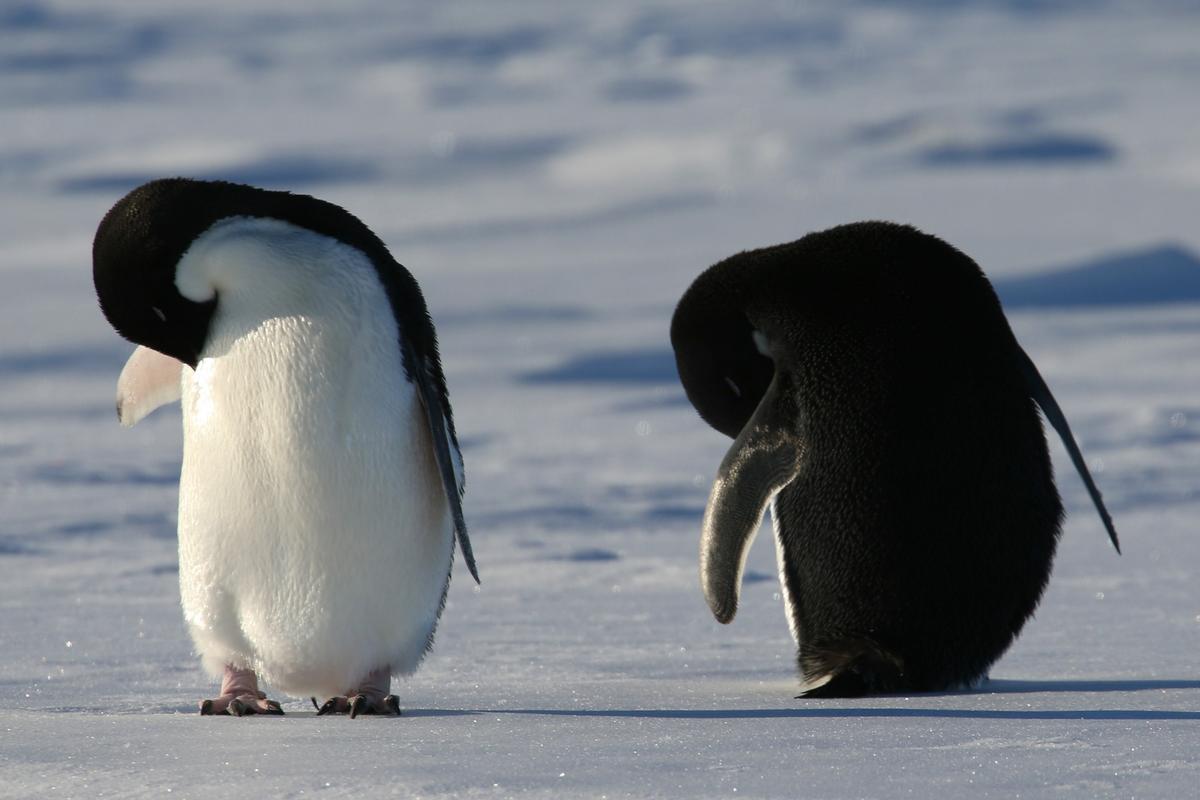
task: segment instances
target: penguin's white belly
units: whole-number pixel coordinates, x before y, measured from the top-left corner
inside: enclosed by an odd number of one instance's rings
[[[315,314],[281,316],[246,325],[216,324],[196,371],[185,370],[182,402],[185,433],[179,516],[180,576],[183,610],[195,643],[208,669],[218,675],[225,664],[255,668],[267,682],[292,695],[332,696],[344,693],[373,670],[389,666],[394,674],[411,673],[423,657],[440,613],[453,553],[453,529],[419,400],[404,375],[395,327],[388,314],[353,304]],[[379,291],[372,302],[386,303]]]

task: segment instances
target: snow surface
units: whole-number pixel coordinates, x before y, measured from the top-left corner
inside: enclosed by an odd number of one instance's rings
[[[1200,777],[1200,543],[1200,309],[1193,270],[1200,247],[1200,10],[1194,2],[909,1],[786,4],[487,3],[60,2],[0,2],[0,797],[203,796],[208,795],[466,797],[1194,797]],[[100,317],[90,284],[90,238],[105,209],[138,181],[167,174],[231,178],[314,193],[348,207],[373,227],[422,283],[437,324],[467,467],[466,509],[484,584],[476,591],[459,562],[433,656],[401,690],[403,719],[316,719],[295,699],[283,719],[199,718],[193,703],[214,690],[201,673],[179,614],[174,527],[180,447],[178,409],[163,409],[127,432],[112,413],[116,377],[129,351]],[[739,617],[729,628],[712,621],[697,586],[697,536],[708,484],[727,445],[684,401],[665,335],[674,303],[698,271],[728,254],[864,217],[905,220],[949,239],[1013,289],[1012,323],[1069,416],[1121,531],[1125,556],[1115,556],[1061,447],[1053,451],[1069,516],[1052,583],[1036,618],[979,691],[847,701],[800,701],[769,536],[753,548]],[[1069,303],[1082,274],[1104,277],[1094,303]]]

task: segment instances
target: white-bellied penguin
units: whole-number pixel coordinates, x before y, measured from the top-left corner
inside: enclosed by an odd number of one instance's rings
[[[132,425],[159,405],[182,398],[184,437],[178,520],[180,590],[185,620],[206,669],[223,680],[219,696],[200,703],[204,714],[281,713],[258,688],[259,677],[288,694],[326,698],[322,713],[400,713],[390,678],[414,672],[429,648],[444,603],[457,539],[470,572],[478,579],[462,511],[463,468],[433,325],[417,282],[364,223],[337,205],[307,196],[237,184],[175,178],[148,182],[118,201],[99,224],[93,247],[93,277],[101,308],[118,333],[139,345],[119,377],[117,408],[122,424]]]
[[[974,684],[1010,645],[1038,603],[1051,571],[1063,513],[1037,408],[1058,431],[1098,510],[1114,546],[1118,536],[1061,411],[1036,368],[1014,337],[991,285],[973,260],[938,238],[889,222],[861,222],[811,234],[796,242],[740,253],[705,270],[684,294],[672,318],[671,337],[685,393],[706,422],[735,440],[719,468],[703,519],[700,568],[703,591],[716,619],[728,624],[737,610],[744,559],[768,505],[772,512],[782,586],[805,696],[848,696],[885,692],[938,690]]]

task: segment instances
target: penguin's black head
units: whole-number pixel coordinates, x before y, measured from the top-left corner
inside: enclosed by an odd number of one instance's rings
[[[215,222],[213,209],[205,204],[211,199],[210,184],[184,179],[165,179],[148,183],[130,192],[113,206],[99,225],[93,244],[93,278],[100,306],[106,318],[124,338],[196,366],[219,298],[197,302],[184,297],[175,286],[176,266],[195,239]]]
[[[680,377],[688,397],[706,422],[734,438],[753,415],[775,373],[784,373],[809,396],[820,390],[831,409],[857,397],[888,394],[890,375],[913,376],[909,361],[919,366],[939,363],[931,353],[974,345],[944,335],[961,320],[968,328],[981,327],[996,334],[999,349],[1015,346],[994,295],[978,267],[971,260],[942,241],[905,225],[861,221],[810,234],[797,241],[739,253],[715,264],[698,276],[676,307],[671,333]]]
[[[390,294],[402,300],[405,322],[429,324],[423,301],[410,275],[394,262],[383,243],[365,224],[339,206],[313,197],[229,182],[171,178],[144,183],[117,202],[102,220],[93,243],[93,279],[102,311],[118,333],[130,340],[195,366],[204,347],[214,313],[220,301],[214,289],[212,298],[189,299],[180,293],[175,283],[177,266],[194,242],[217,222],[232,217],[268,218],[280,220],[353,246],[367,255],[378,268]]]
[[[754,339],[755,328],[745,312],[740,282],[732,279],[730,272],[717,271],[704,274],[691,286],[677,307],[672,321],[670,334],[680,378],[689,400],[708,424],[731,437],[736,437],[755,411],[775,372],[775,364],[757,348]]]

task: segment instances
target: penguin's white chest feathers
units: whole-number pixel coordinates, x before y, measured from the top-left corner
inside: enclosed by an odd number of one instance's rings
[[[181,595],[186,619],[207,667],[217,672],[227,663],[253,667],[278,688],[293,694],[338,695],[375,668],[411,673],[423,656],[440,612],[452,557],[453,529],[416,390],[405,376],[397,326],[383,288],[369,260],[356,249],[285,223],[260,219],[224,220],[198,239],[178,266],[177,285],[186,295],[215,290],[219,301],[205,350],[195,370],[184,372],[182,397],[185,434],[179,521]]]

